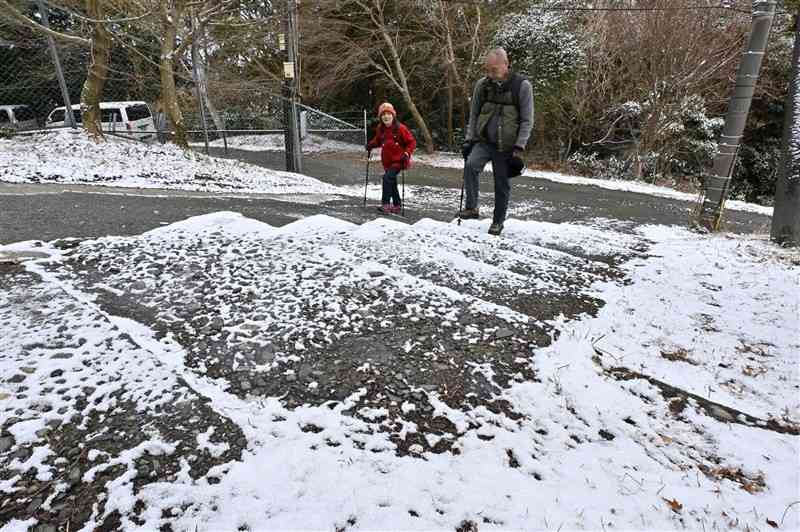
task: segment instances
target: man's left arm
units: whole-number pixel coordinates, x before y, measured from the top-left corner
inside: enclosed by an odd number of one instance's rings
[[[520,124],[517,138],[514,147],[514,151],[523,151],[528,141],[533,128],[534,120],[534,105],[532,85],[528,79],[521,83],[519,93],[519,114]]]

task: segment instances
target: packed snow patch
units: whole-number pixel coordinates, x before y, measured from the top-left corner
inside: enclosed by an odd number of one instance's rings
[[[275,194],[346,194],[346,191],[304,175],[266,169],[238,161],[217,158],[180,148],[172,144],[148,144],[109,136],[106,142],[98,145],[91,141],[83,131],[59,130],[0,140],[0,180],[15,183],[38,183],[42,182],[77,183],[123,187]]]

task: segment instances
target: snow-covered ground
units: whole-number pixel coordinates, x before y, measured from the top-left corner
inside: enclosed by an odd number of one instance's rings
[[[639,193],[687,201],[693,201],[697,200],[697,195],[679,191],[666,187],[635,181],[598,179],[552,172],[532,170],[524,170],[523,175],[561,183],[583,185],[590,185],[612,190],[619,190]],[[431,155],[420,154],[415,159],[424,164],[437,167],[458,168],[463,168],[463,160],[460,155],[442,153]],[[738,210],[763,214],[771,216],[774,208],[730,199],[725,205],[727,209]]]
[[[84,183],[122,187],[276,194],[333,194],[341,191],[336,187],[304,175],[271,170],[233,160],[210,157],[196,152],[183,150],[171,144],[145,144],[112,137],[99,149],[82,131],[60,130],[39,135],[17,136],[11,139],[0,139],[0,180],[15,183],[46,182],[69,183]]]
[[[0,249],[0,532],[43,531],[68,522],[69,529],[176,530],[194,531],[299,529],[506,530],[800,530],[800,255],[753,236],[698,235],[676,227],[632,226],[619,219],[557,224],[520,219],[543,206],[517,202],[499,239],[486,234],[488,220],[452,224],[425,218],[412,225],[385,218],[358,225],[324,215],[306,218],[279,228],[226,212],[192,218],[136,236],[18,243]],[[81,135],[66,131],[0,141],[0,181],[88,183],[130,187],[277,194],[293,198],[363,194],[362,186],[336,187],[311,178],[160,146],[111,139],[100,152]],[[528,171],[533,176],[690,200],[694,196],[647,185]],[[408,186],[408,197],[425,204],[454,204],[455,190]],[[417,156],[418,163],[461,168],[457,155]],[[260,139],[238,138],[239,148],[264,150]],[[351,149],[316,139],[313,151]],[[730,202],[727,206],[770,214],[772,210]]]
[[[91,530],[117,512],[123,530],[268,530],[279,529],[452,530],[470,521],[482,530],[800,530],[800,392],[800,300],[800,256],[756,237],[694,234],[679,228],[644,226],[631,235],[594,227],[510,220],[501,239],[485,235],[487,221],[467,221],[461,226],[423,219],[412,226],[382,219],[359,226],[320,215],[276,228],[228,212],[191,219],[138,236],[78,242],[20,243],[0,248],[0,258],[29,257],[0,273],[0,460],[0,501],[30,500],[21,486],[42,486],[41,512],[54,512],[75,485],[89,485],[94,509],[80,530]],[[57,430],[78,432],[73,455],[49,435]],[[142,430],[115,428],[131,407]],[[3,532],[23,530],[39,521],[33,518],[0,526]]]
[[[0,139],[0,181],[27,182],[86,183],[124,187],[276,194],[311,193],[359,196],[364,193],[361,184],[337,188],[307,176],[265,169],[241,162],[206,156],[196,152],[185,152],[169,144],[145,145],[112,137],[100,152],[81,132],[62,130],[38,135],[20,136],[10,139]],[[525,170],[524,175],[563,183],[596,186],[607,189],[628,191],[688,201],[695,201],[697,196],[664,187],[630,181],[594,179],[552,172]],[[283,137],[279,135],[245,135],[229,138],[228,146],[238,149],[256,151],[283,151]],[[331,152],[352,153],[363,158],[364,146],[329,140],[316,135],[302,145],[305,153]],[[441,168],[463,168],[463,161],[458,154],[440,153],[429,155],[419,152],[413,158],[419,163]],[[771,215],[774,208],[732,200],[726,203],[727,209]],[[429,196],[424,187],[408,186],[407,198],[413,200],[419,195]],[[369,197],[380,199],[380,187],[372,186]],[[371,157],[379,161],[380,152],[376,149]],[[222,140],[215,140],[211,144],[221,148]]]
[[[285,137],[281,134],[272,134],[250,135],[235,135],[224,139],[217,139],[209,142],[209,146],[220,148],[226,147],[246,151],[285,151]],[[363,146],[340,141],[332,140],[320,135],[310,135],[301,142],[303,153],[335,152],[354,153],[364,153]],[[192,142],[192,146],[200,148],[205,146],[205,142]]]

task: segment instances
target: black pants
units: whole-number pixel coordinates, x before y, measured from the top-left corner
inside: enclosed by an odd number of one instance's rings
[[[466,208],[473,209],[478,207],[479,181],[479,176],[487,162],[491,161],[493,171],[495,200],[493,216],[493,223],[502,224],[505,219],[510,198],[509,163],[512,153],[508,151],[499,151],[495,145],[478,142],[472,149],[464,167],[464,175],[466,194]]]
[[[382,189],[382,197],[381,204],[387,204],[391,203],[396,206],[400,206],[402,200],[398,188],[397,177],[401,170],[390,168],[383,174]]]

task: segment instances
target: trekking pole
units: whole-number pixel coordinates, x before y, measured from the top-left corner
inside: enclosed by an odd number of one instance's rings
[[[457,215],[458,219],[457,221],[457,225],[460,226],[462,221],[461,216],[463,203],[464,191],[465,185],[463,177],[462,180],[461,192],[460,196],[459,209]]]
[[[460,197],[458,213],[457,214],[457,225],[460,226],[462,221],[461,215],[462,213],[464,193],[466,176],[467,162],[467,157],[464,157],[464,171],[462,174],[462,181]]]
[[[405,188],[404,169],[402,169],[401,172],[401,184],[402,188],[401,199],[401,216],[405,217],[404,216],[405,198]]]
[[[364,206],[365,207],[366,207],[367,199],[367,191],[369,176],[369,165],[370,161],[371,153],[369,150],[367,153],[366,169],[365,178]]]

